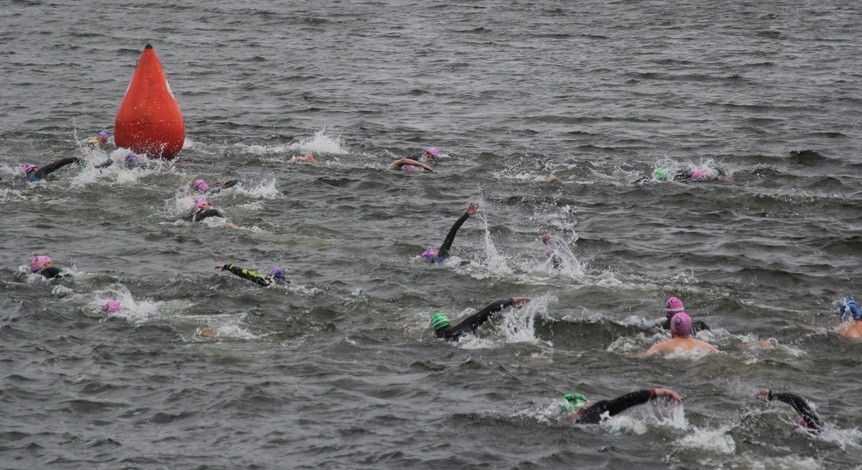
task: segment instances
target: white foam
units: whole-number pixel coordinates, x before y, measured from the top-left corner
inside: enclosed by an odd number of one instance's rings
[[[726,455],[731,455],[735,453],[736,449],[735,442],[732,436],[728,434],[732,427],[720,427],[716,429],[705,429],[693,428],[694,432],[683,437],[674,443],[676,446],[684,449],[696,449]]]

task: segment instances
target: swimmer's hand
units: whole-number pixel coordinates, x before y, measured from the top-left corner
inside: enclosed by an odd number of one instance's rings
[[[680,405],[684,405],[681,399],[677,393],[673,391],[666,388],[657,388],[653,390],[656,392],[656,397],[662,397],[675,404]]]
[[[756,393],[755,398],[757,399],[765,402],[770,400],[770,396],[771,394],[770,390],[766,389],[761,389]]]
[[[479,207],[479,203],[473,202],[474,203],[470,203],[466,211],[467,215],[472,215],[478,212]]]
[[[515,306],[519,307],[531,301],[531,298],[527,297],[512,297]]]
[[[546,245],[548,244],[551,238],[552,237],[548,234],[544,234],[542,237],[542,242]]]
[[[222,271],[226,269],[226,265],[217,265],[216,264],[215,269],[221,269]]]

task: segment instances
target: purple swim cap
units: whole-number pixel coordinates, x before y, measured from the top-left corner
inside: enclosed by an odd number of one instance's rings
[[[684,312],[684,308],[683,304],[679,298],[675,297],[670,297],[666,302],[665,313],[666,311],[666,317],[669,318],[680,312]]]
[[[414,170],[415,168],[415,166],[413,165],[404,165],[403,164],[402,169],[407,170]]]
[[[195,191],[202,192],[203,192],[209,189],[209,187],[207,183],[202,179],[200,179],[195,181],[194,186]]]
[[[432,148],[428,148],[427,152],[435,157],[435,158],[438,157],[439,153],[439,149],[435,147],[430,147]]]
[[[132,163],[137,162],[137,158],[135,154],[130,152],[125,158],[125,162],[128,163]]]
[[[116,312],[120,310],[120,303],[114,300],[111,300],[106,303],[103,310],[105,315]]]
[[[104,131],[102,131],[97,135],[103,137],[107,139],[109,136],[108,132]]]
[[[31,272],[36,272],[52,264],[52,260],[47,256],[37,256],[31,261],[30,266]]]
[[[692,172],[691,179],[696,180],[708,180],[708,176],[705,171],[699,171]]]
[[[24,164],[20,166],[20,169],[24,175],[26,175],[30,172],[37,168],[35,165],[31,164]]]
[[[423,252],[421,256],[422,259],[429,260],[429,261],[434,259],[433,258],[437,255],[437,250],[428,250],[424,252]]]
[[[199,208],[205,205],[209,203],[206,200],[202,199],[198,199],[194,200],[194,205]]]
[[[684,312],[680,312],[673,316],[671,320],[671,331],[676,334],[680,336],[686,336],[690,335],[691,331],[691,320],[689,316]]]
[[[280,278],[284,278],[283,270],[279,267],[275,267],[270,271],[268,275],[271,277]]]

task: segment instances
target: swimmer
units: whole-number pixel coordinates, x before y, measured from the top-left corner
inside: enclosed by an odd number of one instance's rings
[[[20,166],[21,171],[29,181],[34,182],[43,181],[47,176],[49,174],[57,170],[62,167],[78,161],[84,157],[78,156],[76,157],[71,157],[62,159],[42,167],[38,167],[32,164],[25,164]]]
[[[665,313],[667,318],[661,323],[655,324],[654,326],[667,330],[671,330],[671,319],[678,313],[685,313],[683,303],[676,297],[670,297],[666,302]],[[692,320],[691,336],[696,336],[697,331],[706,330],[710,330],[710,329],[705,322],[698,320]]]
[[[765,402],[776,400],[792,405],[801,418],[797,421],[796,428],[803,427],[809,432],[815,434],[819,433],[823,429],[824,425],[822,420],[811,408],[807,401],[802,397],[793,393],[775,393],[767,389],[761,389],[756,393],[755,398]]]
[[[285,279],[284,274],[282,269],[278,267],[273,268],[267,275],[261,274],[241,268],[231,264],[225,264],[221,265],[216,265],[215,269],[227,270],[236,275],[244,279],[250,280],[262,286],[268,286],[274,283],[279,285],[290,284],[289,280]]]
[[[46,256],[36,256],[30,263],[31,273],[38,274],[48,279],[60,278],[64,277],[60,268],[54,266],[50,257]]]
[[[103,130],[98,133],[96,137],[92,138],[81,144],[81,151],[79,155],[78,165],[82,167],[86,165],[88,159],[94,155],[96,149],[101,150],[107,143],[109,136],[108,132]],[[106,161],[96,166],[96,168],[105,168],[114,163],[109,157]]]
[[[862,312],[853,299],[846,299],[839,310],[839,316],[842,322],[839,326],[835,328],[835,331],[845,337],[854,339],[856,341],[862,340]]]
[[[239,183],[239,180],[224,180],[218,181],[214,184],[218,187],[211,189],[204,179],[199,179],[194,182],[193,188],[197,192],[202,193],[215,194],[221,191],[232,187]]]
[[[434,314],[430,321],[430,328],[434,330],[436,337],[456,342],[465,334],[475,334],[475,330],[487,321],[495,313],[500,311],[504,308],[511,306],[519,307],[530,302],[531,299],[527,297],[514,297],[497,301],[485,307],[477,313],[466,318],[453,327],[447,316],[442,312]]]
[[[119,311],[120,309],[120,303],[115,300],[109,300],[105,305],[103,309],[104,315],[110,315]]]
[[[663,398],[676,405],[682,406],[683,402],[677,393],[666,388],[655,388],[635,391],[611,400],[604,400],[591,404],[582,394],[566,394],[561,405],[561,413],[566,420],[573,421],[578,424],[597,424],[608,417],[616,415],[630,408],[658,398]]]
[[[196,199],[194,202],[194,208],[192,208],[192,213],[184,217],[183,220],[189,222],[198,222],[210,217],[216,217],[225,218],[218,210],[213,208],[206,200],[200,199]],[[228,221],[227,226],[234,229],[240,229],[242,228]]]
[[[300,162],[304,162],[314,164],[318,164],[319,162],[314,158],[313,154],[310,154],[303,157],[294,157],[293,161]]]
[[[563,264],[563,258],[556,254],[556,252],[569,254],[567,255],[572,256],[563,242],[550,236],[550,234],[544,234],[542,237],[542,242],[550,248],[547,252],[547,256],[552,260],[553,267],[557,269],[561,268]]]
[[[444,262],[450,255],[449,251],[451,247],[457,232],[469,216],[478,212],[479,204],[474,202],[475,203],[470,203],[464,215],[459,218],[451,228],[440,248],[436,250],[431,249],[424,252],[420,257],[424,260],[437,264]]]
[[[415,169],[416,167],[420,167],[430,172],[434,172],[435,170],[427,165],[416,160],[411,159],[407,158],[403,158],[393,162],[391,165],[396,168],[400,169],[411,170]]]
[[[433,161],[439,159],[439,149],[435,147],[429,147],[419,158],[415,158],[415,160],[426,159],[424,160]]]
[[[636,355],[633,357],[643,357],[658,353],[666,355],[675,353],[681,351],[691,351],[697,348],[711,352],[717,352],[716,348],[706,342],[694,339],[689,336],[692,329],[692,323],[690,318],[685,312],[679,312],[672,317],[670,323],[670,327],[672,334],[672,339],[654,345],[647,351]]]

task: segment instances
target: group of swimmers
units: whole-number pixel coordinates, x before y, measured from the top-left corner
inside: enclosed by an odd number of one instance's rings
[[[613,416],[629,408],[659,398],[682,406],[682,401],[677,393],[664,387],[635,391],[611,400],[603,400],[592,404],[581,394],[566,394],[560,408],[565,419],[584,424],[597,423],[607,416]],[[685,311],[681,300],[672,296],[665,304],[665,322],[654,325],[671,331],[671,339],[656,344],[634,357],[699,350],[716,353],[716,347],[692,337],[699,331],[710,329],[704,322],[692,319]],[[445,313],[439,312],[432,316],[429,325],[435,336],[446,341],[458,341],[466,335],[471,335],[494,315],[508,307],[520,308],[532,300],[528,297],[519,296],[495,301],[454,325]],[[819,432],[823,427],[823,422],[802,397],[791,393],[777,393],[761,388],[754,398],[765,401],[777,400],[790,404],[801,417],[796,425],[807,428],[811,432]],[[80,155],[62,159],[41,168],[31,164],[22,165],[21,170],[30,181],[41,181],[49,174],[66,165],[88,159],[93,150],[106,144],[109,134],[103,130],[93,139],[89,139]],[[419,256],[422,260],[435,265],[450,259],[450,251],[458,231],[468,218],[479,211],[479,203],[471,202],[461,217],[453,224],[439,248],[426,250]],[[214,267],[263,286],[290,284],[281,267],[275,267],[264,275],[225,262]],[[849,338],[862,338],[862,312],[853,300],[847,299],[840,308],[839,315],[842,321],[836,331]],[[435,171],[420,160],[433,161],[439,157],[439,149],[432,147],[416,157],[397,159],[391,166],[402,169],[422,168],[428,171]],[[39,255],[30,262],[30,272],[52,279],[63,277],[63,273],[48,256]],[[703,171],[677,174],[671,177],[669,171],[658,169],[651,176],[638,179],[635,184],[651,179],[662,181],[673,180],[705,181],[712,178]],[[553,267],[558,268],[563,264],[561,255],[570,253],[564,243],[545,233],[541,239],[549,248],[547,254]],[[195,199],[193,212],[183,219],[196,222],[212,217],[225,217],[204,199]],[[194,181],[193,190],[200,195],[213,194],[236,185],[239,180],[219,181],[211,189],[204,179]],[[121,305],[115,300],[110,300],[103,307],[104,315],[110,315],[120,311]],[[124,162],[128,169],[140,166],[134,153],[129,153]],[[293,159],[308,163],[318,163],[312,155]],[[114,163],[109,159],[95,167],[104,168]],[[230,228],[242,228],[228,221]],[[761,342],[761,346],[770,347],[769,343]]]

